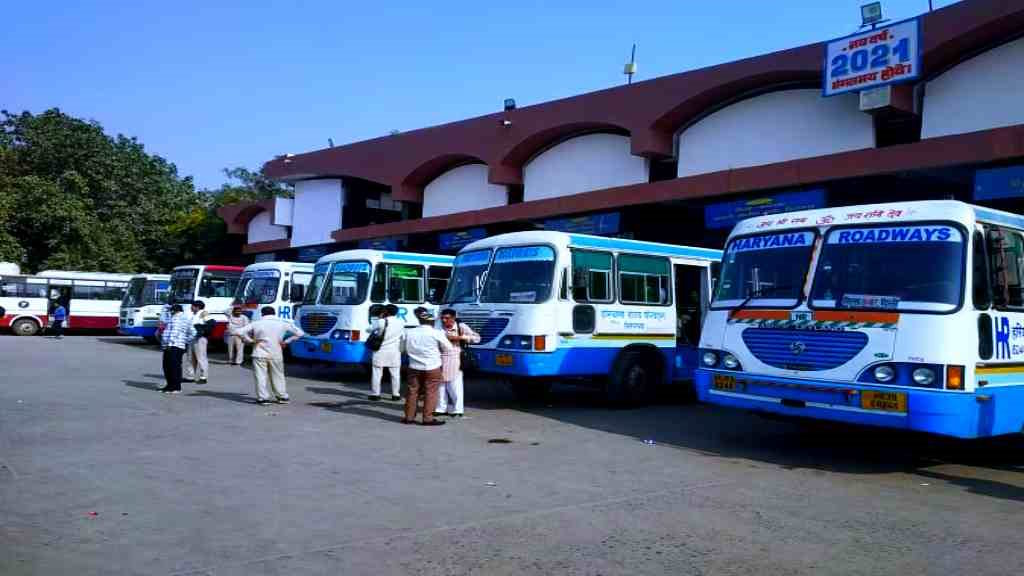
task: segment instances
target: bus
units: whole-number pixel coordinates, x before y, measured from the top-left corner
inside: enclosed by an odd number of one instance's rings
[[[711,291],[712,267],[721,257],[721,251],[708,249],[553,231],[529,231],[497,235],[471,243],[460,251],[444,302],[456,310],[459,318],[482,336],[479,344],[472,346],[478,370],[509,378],[516,392],[529,398],[543,393],[554,379],[570,378],[603,386],[608,400],[617,405],[635,405],[650,401],[660,384],[691,380],[697,359],[697,342],[702,318]]]
[[[142,274],[131,277],[120,307],[120,316],[118,332],[122,335],[140,337],[151,343],[156,343],[156,333],[162,311],[168,300],[170,281],[170,275],[162,274]]]
[[[276,262],[253,263],[244,269],[231,306],[243,307],[243,313],[253,320],[258,320],[261,316],[260,309],[265,306],[272,306],[279,318],[292,319],[294,306],[301,303],[312,278],[314,265],[310,263]]]
[[[207,310],[216,324],[209,338],[210,341],[221,339],[226,331],[228,315],[244,268],[235,266],[207,265],[187,265],[174,268],[171,275],[170,291],[168,305],[179,304],[186,308],[195,300],[203,301]]]
[[[29,336],[36,335],[48,327],[52,311],[60,304],[68,311],[67,326],[68,331],[83,330],[116,330],[118,326],[118,316],[119,306],[131,275],[94,272],[47,270],[35,275],[0,275],[0,328],[10,328],[15,335]]]
[[[414,309],[421,306],[436,308],[447,288],[454,259],[450,256],[360,249],[327,254],[316,262],[312,281],[297,315],[297,322],[307,335],[291,344],[290,349],[294,357],[347,364],[368,364],[371,356],[365,345],[372,319],[382,305],[393,304],[399,308],[398,319],[411,327],[418,323],[413,314]]]
[[[1024,217],[955,201],[920,201],[823,209],[751,218],[737,224],[726,245],[718,286],[701,336],[701,366],[696,377],[699,400],[714,404],[768,413],[911,430],[967,439],[1021,432],[1024,425]]]

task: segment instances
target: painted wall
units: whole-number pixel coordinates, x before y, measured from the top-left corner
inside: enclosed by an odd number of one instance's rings
[[[683,130],[678,137],[678,160],[677,175],[681,177],[736,168],[755,166],[866,148],[874,147],[874,130],[871,116],[859,111],[858,95],[852,94],[823,98],[819,89],[800,89],[768,93],[734,103],[705,117]]]
[[[273,224],[281,226],[293,226],[293,216],[294,200],[291,198],[284,198],[278,197],[274,199],[274,220]]]
[[[524,200],[527,201],[572,195],[594,190],[646,182],[649,180],[647,159],[631,155],[629,136],[601,133],[583,135],[562,142],[537,155],[525,165],[523,170]]]
[[[295,185],[295,195],[292,214],[293,220],[291,246],[295,247],[334,242],[329,234],[342,227],[342,211],[344,204],[344,191],[340,179],[322,179],[318,180],[299,181]]]
[[[423,217],[444,215],[506,205],[507,201],[507,192],[505,186],[490,184],[487,180],[488,170],[486,164],[467,164],[449,170],[437,177],[424,188]]]
[[[266,211],[262,211],[249,221],[247,232],[247,241],[251,243],[288,238],[288,230],[286,227],[274,225],[271,221],[271,214]]]
[[[983,53],[952,68],[926,84],[923,102],[922,139],[977,131],[1019,124],[1024,124],[1024,39],[1019,39]]]

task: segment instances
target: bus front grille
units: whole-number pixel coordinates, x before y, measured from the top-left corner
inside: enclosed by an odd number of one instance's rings
[[[458,318],[480,335],[481,339],[480,343],[481,345],[489,343],[499,336],[509,323],[509,318],[495,318],[488,315],[461,314]]]
[[[848,331],[837,332],[781,329],[769,328],[746,328],[742,334],[742,339],[753,356],[767,365],[788,370],[813,371],[827,370],[843,365],[855,357],[867,345],[868,337],[865,333]]]
[[[301,315],[300,324],[302,329],[308,334],[312,336],[319,336],[331,330],[335,325],[337,321],[336,317],[328,314],[320,313],[310,313]]]

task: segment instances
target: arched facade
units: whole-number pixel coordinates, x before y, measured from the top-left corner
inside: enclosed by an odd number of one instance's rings
[[[681,131],[678,137],[678,155],[677,176],[681,177],[724,170],[762,165],[874,147],[874,135],[871,117],[859,111],[857,95],[843,95],[823,99],[819,89],[799,89],[766,93],[731,104],[708,115]]]
[[[508,201],[506,186],[488,183],[488,169],[485,164],[471,163],[452,168],[442,173],[424,187],[422,216],[426,217],[446,215],[506,205]]]
[[[251,219],[248,224],[247,229],[248,238],[250,243],[287,239],[289,235],[287,227],[274,225],[272,221],[272,214],[268,211],[262,211]]]
[[[573,195],[589,191],[646,182],[648,178],[648,161],[631,153],[629,136],[606,133],[593,133],[574,137],[554,145],[533,157],[523,168],[523,185],[524,201],[528,201]]]

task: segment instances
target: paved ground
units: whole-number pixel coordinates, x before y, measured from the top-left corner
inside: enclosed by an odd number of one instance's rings
[[[472,383],[471,419],[432,429],[399,425],[397,403],[368,404],[360,375],[326,368],[290,366],[292,405],[266,408],[252,404],[250,371],[214,364],[210,384],[171,398],[158,394],[159,353],[121,338],[70,337],[64,340],[0,336],[0,574],[750,574],[1009,574],[1024,566],[1024,440],[964,443],[863,429],[774,421],[697,405],[667,404],[639,410],[609,411],[587,390],[560,387],[546,404],[522,409],[499,384]]]

